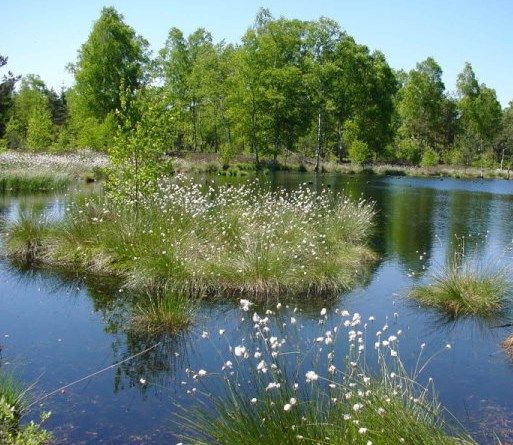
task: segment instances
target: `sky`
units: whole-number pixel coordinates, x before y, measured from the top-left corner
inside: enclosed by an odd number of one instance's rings
[[[269,8],[274,16],[310,20],[325,16],[337,20],[343,29],[359,42],[384,53],[392,68],[410,70],[418,62],[430,56],[435,58],[444,71],[443,79],[448,91],[454,91],[457,76],[466,61],[471,62],[479,80],[496,89],[499,101],[505,106],[513,99],[513,0],[274,0],[231,0],[223,1],[201,0],[126,0],[122,1],[94,0],[17,0],[5,2],[1,7],[0,34],[0,54],[9,56],[8,65],[1,70],[0,75],[9,69],[16,74],[36,73],[50,86],[58,90],[73,83],[73,78],[66,70],[66,65],[76,60],[77,50],[87,37],[103,6],[113,6],[124,15],[125,21],[150,42],[154,54],[163,46],[170,28],[178,27],[187,34],[202,26],[210,31],[216,41],[238,42],[245,31],[254,21],[255,15],[260,7]]]

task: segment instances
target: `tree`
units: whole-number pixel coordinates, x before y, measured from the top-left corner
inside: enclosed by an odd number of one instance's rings
[[[333,125],[333,114],[335,110],[333,93],[335,78],[340,72],[334,61],[336,45],[344,35],[336,22],[322,17],[319,21],[308,23],[307,44],[307,57],[306,62],[307,80],[310,97],[317,115],[316,130],[316,171],[320,170],[320,159],[323,146],[328,140],[329,127]]]
[[[135,99],[127,88],[121,96],[121,108],[117,111],[119,124],[113,143],[109,148],[109,157],[112,163],[113,169],[109,176],[108,189],[113,196],[123,199],[125,203],[134,205],[135,211],[137,212],[141,199],[148,193],[154,190],[156,186],[156,181],[165,168],[162,158],[166,144],[165,128],[169,128],[169,115],[166,111],[166,106],[163,100],[159,98],[157,90],[147,90]]]
[[[478,153],[482,155],[487,151],[493,156],[497,156],[494,152],[494,144],[501,128],[502,114],[502,110],[500,104],[497,100],[495,90],[489,88],[484,84],[479,85],[478,81],[472,68],[471,64],[467,62],[462,72],[458,77],[457,84],[459,99],[457,104],[460,116],[459,123],[459,146],[473,159]]]
[[[442,68],[430,57],[424,61],[417,64],[416,68],[409,73],[405,83],[398,93],[398,114],[400,121],[398,132],[398,157],[413,163],[418,163],[422,157],[425,150],[433,150],[440,155],[452,144],[453,124],[455,116],[454,107],[450,99],[445,94],[445,87],[442,81]]]
[[[331,92],[333,99],[335,122],[334,126],[337,156],[343,158],[343,145],[344,137],[342,133],[346,121],[351,120],[356,126],[362,130],[358,138],[367,144],[370,153],[379,156],[391,138],[393,133],[392,120],[394,109],[394,98],[397,88],[397,84],[394,74],[386,62],[383,54],[376,52],[371,54],[366,46],[357,44],[352,37],[345,35],[337,42],[334,59],[337,70]],[[346,150],[350,147],[346,145]]]
[[[50,110],[46,105],[32,108],[27,125],[27,135],[26,144],[27,148],[37,151],[41,151],[49,148],[53,139],[53,125]]]
[[[300,137],[308,132],[312,114],[312,102],[309,97],[308,85],[305,76],[305,36],[308,24],[299,20],[288,20],[284,18],[273,19],[268,10],[262,9],[257,16],[255,26],[247,32],[242,45],[248,47],[248,52],[257,58],[256,63],[251,63],[251,68],[258,69],[259,73],[251,73],[257,81],[253,88],[258,89],[258,98],[263,112],[254,117],[259,121],[260,135],[263,140],[263,148],[276,159],[283,149],[293,150]]]
[[[147,82],[147,64],[149,60],[148,42],[136,33],[131,27],[124,23],[123,16],[111,7],[104,7],[101,12],[100,18],[95,22],[87,41],[83,44],[78,52],[77,62],[69,67],[75,78],[75,85],[70,98],[73,102],[72,109],[75,126],[79,132],[88,130],[80,123],[87,120],[91,125],[95,121],[100,126],[121,108],[121,85],[132,94]]]
[[[4,137],[6,126],[10,118],[14,102],[14,90],[16,84],[20,78],[20,76],[14,76],[9,70],[8,73],[3,75],[0,85],[0,138]],[[4,67],[7,64],[8,58],[0,55],[0,68]]]
[[[30,119],[32,118],[32,125],[33,129],[38,125],[37,121],[38,115],[43,115],[42,120],[46,120],[45,117],[49,112],[48,91],[43,81],[36,75],[28,75],[22,78],[20,91],[15,95],[13,107],[10,119],[6,127],[5,134],[10,148],[27,148],[27,139]],[[48,138],[42,138],[46,142]],[[48,148],[46,147],[36,147],[39,148]]]
[[[179,148],[187,147],[196,150],[212,148],[217,152],[223,140],[231,140],[230,125],[227,115],[227,86],[228,68],[227,61],[230,57],[231,47],[226,47],[223,42],[217,45],[213,45],[212,36],[205,29],[200,28],[186,38],[178,28],[171,28],[164,48],[160,51],[158,61],[159,70],[164,82],[164,92],[170,105],[178,111],[176,115],[178,119],[177,125],[180,129],[175,145]]]
[[[513,154],[513,101],[511,101],[508,106],[503,113],[502,120],[501,131],[498,138],[498,146],[500,150],[500,168],[502,169],[507,158],[509,159],[508,168],[511,168],[511,162]]]

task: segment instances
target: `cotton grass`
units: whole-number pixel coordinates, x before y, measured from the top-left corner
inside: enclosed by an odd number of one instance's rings
[[[203,187],[183,177],[160,181],[156,192],[149,196],[134,209],[133,203],[115,201],[103,196],[70,205],[62,221],[21,220],[8,229],[6,244],[8,254],[15,259],[75,270],[121,276],[127,287],[142,290],[166,289],[170,291],[202,295],[244,293],[263,296],[290,293],[322,294],[350,288],[359,282],[374,254],[365,246],[372,227],[373,207],[365,201],[352,201],[328,191],[316,193],[304,186],[290,193],[284,191],[264,192],[255,183],[237,187]]]
[[[446,347],[421,363],[420,356],[417,369],[409,373],[404,367],[398,354],[391,354],[399,349],[400,331],[392,333],[387,323],[378,329],[371,329],[359,314],[340,311],[333,317],[319,316],[319,336],[306,339],[301,327],[281,322],[290,318],[290,310],[284,308],[276,311],[276,315],[260,315],[255,312],[251,318],[253,323],[252,334],[245,332],[239,340],[228,333],[226,349],[219,349],[220,361],[230,360],[230,366],[220,365],[218,369],[186,370],[189,377],[185,390],[195,402],[196,409],[189,409],[179,416],[178,423],[184,431],[180,439],[184,444],[237,445],[271,445],[315,443],[322,444],[402,444],[452,445],[475,444],[474,440],[457,425],[446,421],[443,408],[436,399],[432,379],[425,387],[419,383],[419,373],[435,355],[448,352]],[[213,390],[220,385],[225,391]]]

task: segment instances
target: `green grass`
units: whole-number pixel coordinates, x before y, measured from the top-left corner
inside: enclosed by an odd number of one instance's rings
[[[191,322],[194,305],[186,296],[172,293],[166,293],[163,295],[149,295],[141,300],[135,307],[132,319],[131,329],[139,331],[147,332],[151,334],[173,333],[189,326]]]
[[[52,437],[50,433],[41,428],[41,424],[31,422],[25,425],[21,425],[21,418],[25,414],[28,403],[27,390],[11,376],[0,370],[0,443],[3,445],[41,445],[49,443]],[[50,414],[43,414],[41,418],[41,423],[47,419]]]
[[[505,270],[488,265],[483,265],[475,263],[467,263],[461,266],[455,265],[448,266],[433,276],[431,282],[426,285],[413,288],[410,295],[424,305],[442,310],[454,317],[461,316],[470,316],[493,317],[501,314],[505,309],[510,295],[511,285]]]
[[[137,214],[130,205],[117,203],[106,198],[98,198],[72,205],[62,221],[42,221],[37,218],[24,217],[8,229],[5,246],[8,254],[13,259],[73,270],[121,277],[128,288],[144,291],[165,291],[190,294],[241,294],[274,295],[289,293],[321,294],[350,288],[359,282],[374,254],[365,246],[372,226],[373,208],[364,201],[354,202],[326,191],[319,195],[304,187],[294,192],[263,192],[251,185],[201,190],[200,186],[183,179],[162,182],[160,190],[139,207]]]
[[[25,408],[26,403],[25,391],[21,385],[11,376],[0,370],[0,397],[5,403],[11,407],[13,412],[18,419],[22,414]]]
[[[339,313],[339,325],[318,338],[307,338],[301,326],[277,323],[276,328],[272,314],[263,318],[253,315],[254,329],[252,334],[245,331],[240,342],[248,347],[242,352],[231,346],[238,344],[229,333],[230,345],[225,357],[224,350],[217,351],[225,363],[223,372],[216,365],[212,371],[205,369],[191,371],[187,384],[197,389],[190,406],[177,416],[183,432],[180,438],[184,444],[207,445],[300,445],[304,444],[359,445],[421,444],[426,445],[475,445],[476,443],[444,409],[437,399],[433,381],[429,379],[426,387],[419,383],[419,374],[435,355],[450,351],[447,347],[423,361],[419,355],[418,367],[411,374],[406,370],[397,352],[400,340],[398,336],[383,337],[383,331],[375,332],[356,314],[344,316]],[[378,346],[364,353],[367,338],[380,341]],[[344,361],[341,351],[348,351]],[[279,320],[290,318],[291,312]],[[346,326],[344,318],[352,323]],[[340,345],[349,339],[346,346]]]
[[[287,445],[313,443],[336,445],[359,444],[387,445],[394,444],[453,445],[476,444],[471,437],[444,422],[440,405],[423,391],[415,389],[407,379],[395,378],[403,386],[399,392],[385,378],[375,377],[365,384],[358,378],[351,378],[326,395],[318,394],[302,400],[290,386],[271,394],[260,387],[255,394],[257,402],[253,405],[248,394],[232,385],[228,398],[218,399],[211,408],[189,412],[182,424],[187,431],[183,437],[184,443],[199,445]],[[288,411],[283,410],[292,398],[298,398],[296,404]],[[366,397],[357,396],[357,390],[371,393]],[[363,407],[356,412],[353,406],[360,403]],[[354,394],[348,401],[344,396],[349,393]],[[349,388],[349,383],[357,385]],[[338,399],[334,404],[331,399]]]
[[[24,171],[8,170],[10,171],[0,171],[0,193],[10,192],[12,193],[27,192],[61,191],[66,189],[72,181],[69,175],[62,173],[41,172],[31,171],[30,170]]]

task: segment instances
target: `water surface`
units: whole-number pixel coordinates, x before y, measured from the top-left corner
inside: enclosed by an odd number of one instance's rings
[[[147,353],[113,367],[44,400],[35,410],[52,410],[52,416],[47,424],[59,444],[167,444],[177,442],[175,435],[181,431],[175,422],[178,406],[188,407],[192,402],[182,383],[186,368],[218,369],[222,362],[216,350],[226,340],[212,334],[207,342],[200,335],[202,331],[216,332],[221,328],[235,330],[243,335],[249,324],[235,303],[205,303],[198,312],[194,327],[178,336],[139,336],[125,329],[130,315],[130,296],[118,291],[115,285],[86,277],[19,270],[3,259],[0,263],[0,366],[20,377],[24,383],[35,383],[38,393],[46,393],[117,363],[153,345],[159,345]],[[463,245],[468,256],[511,266],[513,233],[513,182],[498,180],[466,180],[338,175],[315,176],[307,174],[279,173],[260,178],[263,187],[296,187],[304,181],[315,188],[327,186],[351,195],[376,201],[376,228],[372,243],[380,258],[366,283],[351,292],[340,295],[330,307],[331,312],[338,307],[383,320],[387,317],[393,329],[404,331],[400,349],[406,364],[412,366],[418,357],[421,343],[426,343],[428,350],[434,352],[451,343],[452,349],[436,357],[430,364],[424,378],[434,378],[442,403],[485,444],[488,440],[480,431],[494,431],[507,443],[513,443],[513,364],[500,349],[500,343],[513,329],[495,327],[499,322],[468,319],[454,321],[445,319],[435,311],[419,307],[404,297],[410,287],[453,259]],[[35,211],[58,218],[68,198],[62,195],[7,197],[0,198],[0,212],[3,220],[16,218],[20,211]],[[323,303],[303,301],[300,306],[305,309],[296,315],[309,337],[319,330],[317,314]],[[205,181],[226,181],[230,179],[201,178]]]

